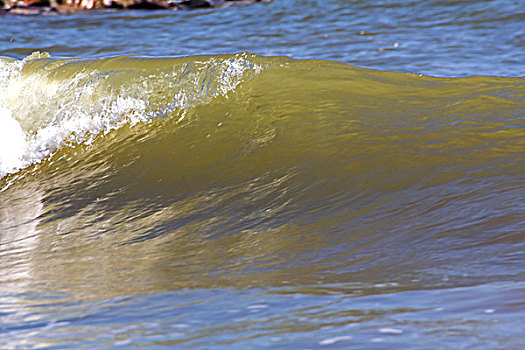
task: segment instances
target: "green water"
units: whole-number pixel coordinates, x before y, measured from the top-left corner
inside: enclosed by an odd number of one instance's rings
[[[524,284],[525,80],[507,73],[521,69],[517,61],[493,63],[491,54],[482,55],[466,42],[474,65],[457,66],[433,54],[420,61],[406,50],[387,63],[369,58],[374,70],[325,59],[306,60],[247,53],[205,54],[217,48],[234,51],[241,42],[218,41],[211,32],[196,56],[168,57],[153,50],[161,50],[162,36],[148,45],[138,43],[153,36],[136,37],[137,51],[159,57],[132,56],[93,57],[95,50],[79,55],[81,41],[70,40],[69,59],[37,53],[23,61],[5,46],[0,64],[0,345],[4,349],[110,348],[285,349],[339,348],[344,349],[523,349]],[[259,25],[245,30],[262,32],[262,22],[280,15],[284,24],[294,18],[292,1],[275,2],[243,8],[174,14],[121,12],[27,19],[3,16],[3,20],[75,34],[55,27],[62,23],[100,23],[102,30],[123,20],[133,34],[144,23],[204,21],[221,25],[220,18],[240,16]],[[409,8],[356,2],[349,8],[339,1],[327,2],[333,14],[319,10],[320,2],[299,2],[316,14],[306,22],[326,24],[325,32],[334,34],[326,19],[347,20],[342,14],[356,10],[373,17],[380,10],[392,23]],[[460,5],[436,0],[420,6],[437,20],[416,27],[430,35],[452,23],[443,17],[443,8]],[[301,48],[301,55],[332,59],[354,45],[335,40],[324,53],[311,50],[316,45],[283,44],[282,49]],[[496,0],[479,13],[473,10],[481,4],[467,3],[473,17],[496,16],[513,10],[514,2],[491,12]],[[514,41],[490,41],[496,48],[513,47],[507,57],[521,56],[518,28]],[[321,27],[281,25],[283,29],[296,28],[297,43]],[[129,51],[93,38],[98,48],[117,55]],[[430,77],[417,70],[397,74],[425,61],[429,73],[450,77]],[[519,15],[508,15],[499,30],[514,25]],[[253,34],[248,41],[258,54],[266,46],[253,44]],[[477,33],[478,21],[462,37]],[[408,29],[402,25],[386,36]],[[481,65],[490,73],[477,74]]]

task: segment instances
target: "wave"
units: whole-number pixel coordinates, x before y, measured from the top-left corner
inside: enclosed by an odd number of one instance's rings
[[[161,118],[170,118],[177,114],[181,122],[186,109],[199,104],[203,104],[220,95],[225,95],[240,83],[247,70],[257,71],[261,68],[249,60],[250,55],[242,54],[229,57],[194,57],[186,59],[153,59],[121,57],[91,60],[50,58],[48,54],[35,53],[22,61],[0,60],[2,98],[0,102],[0,114],[5,145],[1,146],[0,167],[0,177],[42,160],[64,145],[89,144],[99,135],[103,135],[124,125],[132,125]]]
[[[244,285],[286,280],[306,285],[319,278],[321,272],[327,284],[345,281],[414,285],[415,281],[432,281],[432,287],[452,280],[514,278],[523,271],[517,254],[523,246],[520,214],[524,208],[521,194],[524,183],[524,81],[520,78],[479,77],[440,78],[362,69],[335,62],[258,56],[243,52],[235,55],[174,58],[121,57],[94,59],[33,58],[22,61],[1,59],[1,103],[3,141],[0,160],[3,203],[26,203],[17,193],[27,197],[27,187],[40,196],[28,202],[40,203],[38,231],[71,237],[70,245],[90,245],[92,237],[105,237],[108,246],[119,246],[118,261],[131,256],[147,251],[154,264],[162,245],[146,243],[159,240],[179,255],[169,258],[179,286]],[[194,274],[210,265],[217,269],[215,277],[196,279]],[[92,248],[88,253],[105,260],[106,249]],[[42,252],[53,252],[48,240],[41,238]],[[137,263],[138,274],[149,270]],[[2,209],[24,208],[13,204]]]
[[[15,172],[54,154],[60,147],[91,143],[97,138],[121,127],[175,118],[179,124],[184,121],[188,110],[199,105],[207,105],[212,109],[218,98],[234,94],[242,104],[255,98],[244,91],[235,91],[238,85],[260,75],[256,84],[273,86],[283,92],[296,88],[295,96],[274,96],[276,105],[290,104],[292,108],[305,108],[307,113],[322,114],[343,112],[355,109],[358,123],[366,122],[366,116],[377,108],[383,116],[378,116],[378,128],[384,120],[389,105],[398,109],[398,113],[409,115],[420,112],[422,119],[418,120],[423,128],[428,109],[440,109],[444,115],[430,116],[449,124],[461,123],[461,110],[478,104],[485,107],[483,113],[495,112],[502,105],[507,109],[510,103],[516,107],[510,111],[510,123],[521,121],[522,102],[519,97],[523,90],[523,80],[519,78],[494,78],[438,79],[413,75],[371,71],[326,61],[294,61],[284,58],[265,58],[246,53],[229,56],[209,56],[178,58],[156,58],[120,57],[97,59],[56,59],[37,52],[21,61],[4,58],[0,60],[0,115],[2,126],[0,154],[0,176]],[[268,90],[258,86],[256,90],[262,90],[259,103],[267,103]],[[339,101],[323,98],[323,93],[341,95]],[[415,122],[413,117],[403,116],[401,120]],[[466,111],[467,119],[473,119],[472,111]],[[231,102],[225,102],[233,108],[239,107]],[[310,104],[305,98],[312,98],[315,102]],[[261,119],[253,116],[247,117],[255,121]],[[339,123],[341,118],[334,118],[334,123]],[[476,127],[476,122],[465,122]]]

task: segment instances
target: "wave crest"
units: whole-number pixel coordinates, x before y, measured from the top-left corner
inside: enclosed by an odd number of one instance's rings
[[[56,59],[40,53],[34,53],[22,61],[2,60],[0,66],[0,105],[2,116],[0,121],[4,126],[4,132],[15,138],[16,150],[2,144],[0,155],[0,177],[38,162],[51,155],[63,145],[91,144],[96,137],[126,125],[133,125],[155,119],[177,117],[182,121],[188,108],[207,103],[218,96],[225,96],[244,80],[247,70],[256,73],[263,67],[255,62],[255,56],[245,53],[229,56],[220,56],[154,59],[137,57],[118,57],[86,60],[76,59]]]

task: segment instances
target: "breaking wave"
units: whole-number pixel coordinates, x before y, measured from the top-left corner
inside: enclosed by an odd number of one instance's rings
[[[520,78],[481,77],[440,78],[362,69],[335,62],[241,55],[170,58],[119,57],[98,59],[60,59],[38,56],[21,61],[1,60],[1,130],[2,212],[5,218],[23,218],[23,222],[3,219],[4,231],[21,238],[19,230],[29,226],[42,237],[31,255],[32,273],[58,290],[71,284],[110,291],[113,284],[136,293],[162,289],[163,282],[183,287],[270,286],[315,286],[321,279],[322,292],[330,288],[372,291],[378,283],[399,290],[424,289],[521,278],[523,266],[518,254],[523,249],[524,123],[524,81]],[[87,258],[69,257],[71,250],[55,251],[51,244],[63,235],[69,238],[65,246],[82,246]],[[166,274],[150,283],[138,284],[134,281],[149,279],[156,263],[161,263]],[[97,270],[98,261],[107,261],[93,282],[74,271]],[[67,266],[48,272],[40,258]],[[35,219],[28,218],[27,206],[35,208]],[[113,266],[121,266],[124,272],[114,273]]]

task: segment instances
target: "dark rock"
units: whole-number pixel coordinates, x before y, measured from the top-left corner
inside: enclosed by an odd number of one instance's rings
[[[210,2],[204,0],[187,0],[179,3],[177,6],[180,7],[187,9],[212,7],[211,6]]]
[[[14,5],[14,1],[12,0],[0,0],[0,8],[7,10],[13,7]]]
[[[160,0],[139,0],[127,6],[126,8],[131,9],[165,9],[170,8],[170,4],[166,1]]]
[[[21,2],[24,6],[29,7],[33,6],[40,7],[49,7],[50,5],[50,1],[48,0],[22,0]]]
[[[218,7],[222,7],[236,5],[244,5],[262,1],[267,2],[272,0],[0,0],[0,8],[9,13],[16,14],[30,15],[37,14],[68,13],[74,13],[83,10],[102,8],[148,9],[188,9]]]

